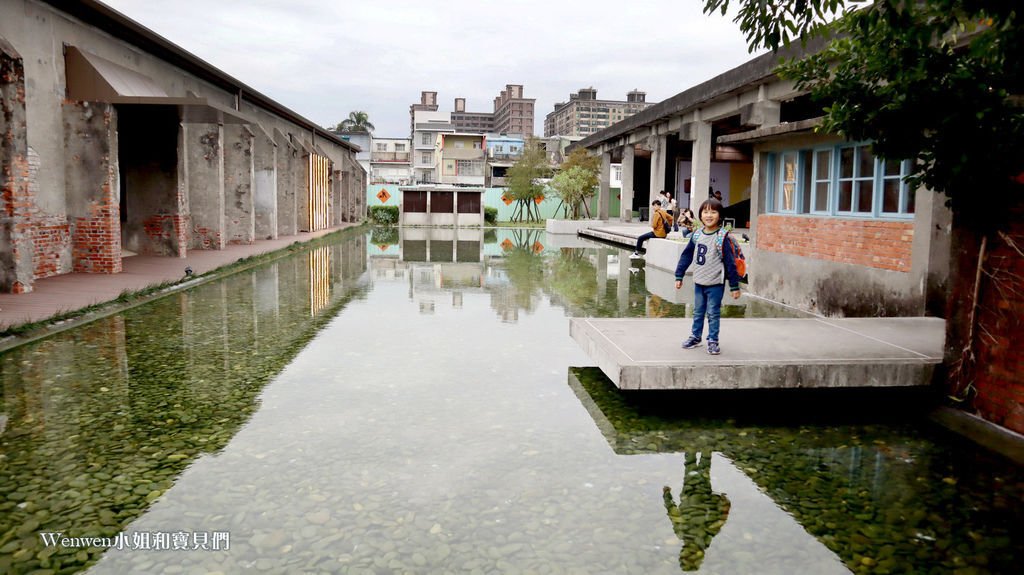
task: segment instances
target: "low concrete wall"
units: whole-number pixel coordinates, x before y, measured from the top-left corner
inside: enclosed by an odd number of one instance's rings
[[[588,227],[602,224],[601,220],[591,219],[577,220],[549,219],[546,222],[546,234],[569,234],[573,235],[577,234],[579,230]]]
[[[680,239],[668,239],[652,238],[646,242],[646,253],[645,258],[647,267],[654,267],[674,274],[678,261],[686,246],[687,242]]]

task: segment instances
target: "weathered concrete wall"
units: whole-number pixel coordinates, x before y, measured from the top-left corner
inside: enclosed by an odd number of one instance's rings
[[[274,239],[278,238],[277,215],[277,147],[273,140],[261,129],[256,129],[253,145],[254,179],[253,185],[254,209],[254,231],[256,239]]]
[[[924,310],[924,294],[919,283],[913,283],[911,273],[891,271],[758,249],[751,259],[757,263],[749,270],[750,290],[760,296],[828,316],[845,317],[908,316],[922,315]]]
[[[244,125],[233,124],[222,127],[225,141],[224,174],[226,242],[232,244],[252,244],[255,238],[254,171],[254,133]]]
[[[68,186],[67,211],[71,224],[73,268],[75,272],[90,273],[118,273],[122,270],[119,196],[117,115],[113,105],[101,103],[69,102],[64,105],[64,118],[66,151],[65,158],[65,180]]]
[[[31,291],[33,287],[33,262],[34,248],[31,239],[30,217],[35,204],[29,192],[29,171],[25,100],[25,78],[22,60],[17,51],[0,36],[0,292],[23,293]]]
[[[221,126],[214,124],[185,124],[185,160],[187,164],[187,178],[191,232],[188,247],[192,249],[223,249],[225,245],[225,221],[223,130]]]
[[[286,134],[275,130],[275,140],[277,144],[277,155],[276,159],[277,173],[277,232],[279,236],[293,235],[297,233],[297,202],[294,171],[294,165],[300,161],[296,157],[298,153],[296,148],[292,144],[290,139]]]

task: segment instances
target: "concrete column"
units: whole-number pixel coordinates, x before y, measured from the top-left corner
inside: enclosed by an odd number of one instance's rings
[[[710,185],[710,167],[712,151],[712,127],[710,123],[701,121],[695,123],[694,128],[695,132],[692,147],[690,208],[697,214],[697,208],[708,196],[708,189]]]
[[[254,204],[254,220],[255,238],[260,239],[274,239],[278,237],[277,179],[278,175],[277,164],[277,145],[262,129],[256,129],[253,152],[254,184],[253,196]]]
[[[300,149],[296,158],[296,162],[293,166],[295,182],[295,188],[297,212],[297,229],[301,232],[306,232],[311,231],[310,218],[310,212],[312,208],[310,204],[310,195],[309,191],[311,185],[309,167],[312,160],[312,154],[306,153]]]
[[[353,160],[355,177],[352,192],[352,200],[350,203],[350,221],[355,222],[362,221],[365,216],[367,207],[366,190],[368,177],[365,170],[361,169],[358,163]]]
[[[598,204],[597,208],[598,214],[598,219],[605,221],[609,219],[610,199],[611,158],[611,152],[604,152],[601,156],[601,169],[599,179],[599,185]]]
[[[331,175],[331,202],[332,226],[338,226],[346,220],[346,215],[344,211],[345,205],[342,183],[341,169],[333,169]],[[332,167],[337,168],[338,164],[332,164]]]
[[[623,149],[622,170],[622,181],[620,205],[620,218],[622,222],[630,222],[632,215],[632,208],[634,196],[634,174],[635,146],[631,144],[627,144]]]
[[[275,141],[277,146],[276,159],[277,232],[279,236],[295,235],[297,231],[297,211],[294,172],[293,166],[296,160],[297,151],[287,135],[275,129]]]
[[[914,279],[912,285],[922,286],[924,306],[916,313],[941,316],[945,311],[947,300],[947,281],[950,276],[952,212],[945,202],[945,196],[921,188],[916,195],[911,271],[911,275]]]
[[[341,222],[347,222],[352,221],[349,212],[351,208],[351,187],[352,175],[350,169],[346,167],[348,163],[343,161],[342,164],[343,169],[340,173],[340,181],[342,200],[342,209],[340,210]]]
[[[217,124],[190,123],[185,125],[185,160],[187,164],[188,179],[187,184],[191,227],[188,247],[192,249],[224,249],[226,232],[225,225],[223,127]]]
[[[254,143],[255,135],[248,127],[238,124],[232,124],[222,128],[225,139],[224,173],[226,242],[232,244],[254,244],[255,236],[254,171]]]
[[[119,178],[118,174],[117,115],[113,105],[95,102],[83,102],[69,101],[63,105],[63,123],[65,127],[65,170],[67,213],[71,226],[73,271],[81,273],[118,273],[122,271]]]
[[[653,137],[650,174],[649,197],[645,205],[649,206],[654,200],[658,199],[659,192],[664,191],[665,187],[666,173],[667,135],[657,135]]]
[[[35,200],[29,193],[29,169],[25,96],[25,77],[22,58],[9,43],[0,38],[0,293],[26,293],[32,291],[34,280],[33,260],[34,248],[30,215],[35,206]]]

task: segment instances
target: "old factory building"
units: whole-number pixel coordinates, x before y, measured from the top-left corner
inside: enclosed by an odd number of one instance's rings
[[[138,254],[184,257],[188,250],[219,249],[231,243],[251,243],[361,220],[365,205],[365,173],[355,160],[356,148],[100,2],[0,0],[0,292],[30,292],[36,279],[73,272],[119,273],[123,257]]]

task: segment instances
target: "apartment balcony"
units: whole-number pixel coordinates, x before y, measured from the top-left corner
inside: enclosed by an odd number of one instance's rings
[[[485,183],[485,179],[483,175],[475,175],[471,176],[465,175],[442,175],[440,178],[440,183],[445,184],[468,185],[484,187]]]
[[[490,179],[489,187],[508,187],[508,181],[507,177],[500,177],[492,176]]]
[[[492,160],[501,161],[511,161],[513,162],[517,160],[522,156],[522,152],[494,152],[490,155]]]
[[[409,163],[410,159],[410,152],[373,152],[371,155],[371,162],[382,162]]]
[[[469,148],[445,148],[442,152],[443,159],[462,160],[471,160],[484,159],[485,154],[483,149]]]

